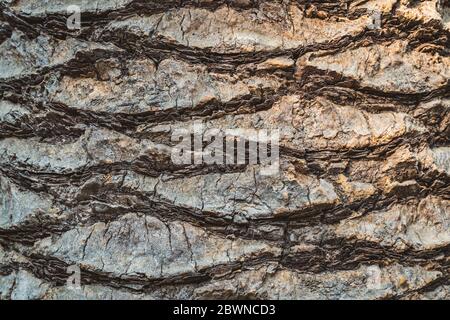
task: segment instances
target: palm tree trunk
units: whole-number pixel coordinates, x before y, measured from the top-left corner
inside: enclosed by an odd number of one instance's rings
[[[449,103],[449,10],[448,1],[267,1],[263,0],[177,1],[131,0],[91,2],[77,1],[1,0],[0,35],[0,299],[230,299],[449,299],[450,192]]]

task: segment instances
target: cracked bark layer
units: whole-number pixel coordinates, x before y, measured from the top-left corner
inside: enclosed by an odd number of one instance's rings
[[[264,1],[152,1],[132,0],[87,2],[81,6],[82,30],[67,30],[67,6],[77,1],[1,0],[0,25],[0,299],[233,299],[449,299],[450,192],[449,101],[449,1]],[[207,129],[280,129],[280,174],[268,177],[260,174],[261,165],[181,165],[172,163],[173,133],[199,122]],[[80,265],[82,289],[74,290],[66,285],[68,266]],[[371,28],[373,9],[381,13],[381,28]],[[373,270],[378,270],[375,287]]]

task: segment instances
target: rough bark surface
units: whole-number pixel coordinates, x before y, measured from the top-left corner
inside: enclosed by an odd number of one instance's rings
[[[67,6],[81,1],[59,0],[1,0],[0,48],[0,299],[237,299],[449,299],[450,201],[449,93],[450,59],[449,52],[450,10],[448,1],[381,0],[377,1],[327,1],[203,0],[181,1],[125,0],[84,1],[81,5],[81,30],[67,29]],[[207,128],[280,129],[280,175],[262,176],[258,165],[223,166],[177,165],[171,161],[171,133],[201,120]],[[81,268],[81,289],[67,287],[67,267],[77,265]],[[380,27],[373,27],[373,12],[380,12]]]

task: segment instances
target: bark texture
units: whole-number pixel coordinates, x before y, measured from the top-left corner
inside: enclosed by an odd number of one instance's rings
[[[450,13],[448,1],[379,0],[375,1],[326,1],[204,0],[178,1],[132,0],[74,1],[64,0],[1,0],[0,54],[0,299],[229,299],[449,299],[450,202],[449,91],[450,62],[449,49]],[[171,161],[171,133],[201,120],[207,128],[280,129],[280,175],[262,176],[258,165],[177,165]],[[72,4],[81,5],[81,30],[67,29],[67,7]],[[68,266],[81,267],[81,289],[67,287]],[[378,12],[380,25],[373,22]]]

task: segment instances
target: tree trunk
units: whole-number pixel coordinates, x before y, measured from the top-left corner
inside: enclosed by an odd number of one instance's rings
[[[1,0],[0,50],[0,299],[241,299],[449,299],[450,192],[449,103],[449,5],[447,1],[316,1],[215,0],[179,1],[134,0],[77,1]]]

